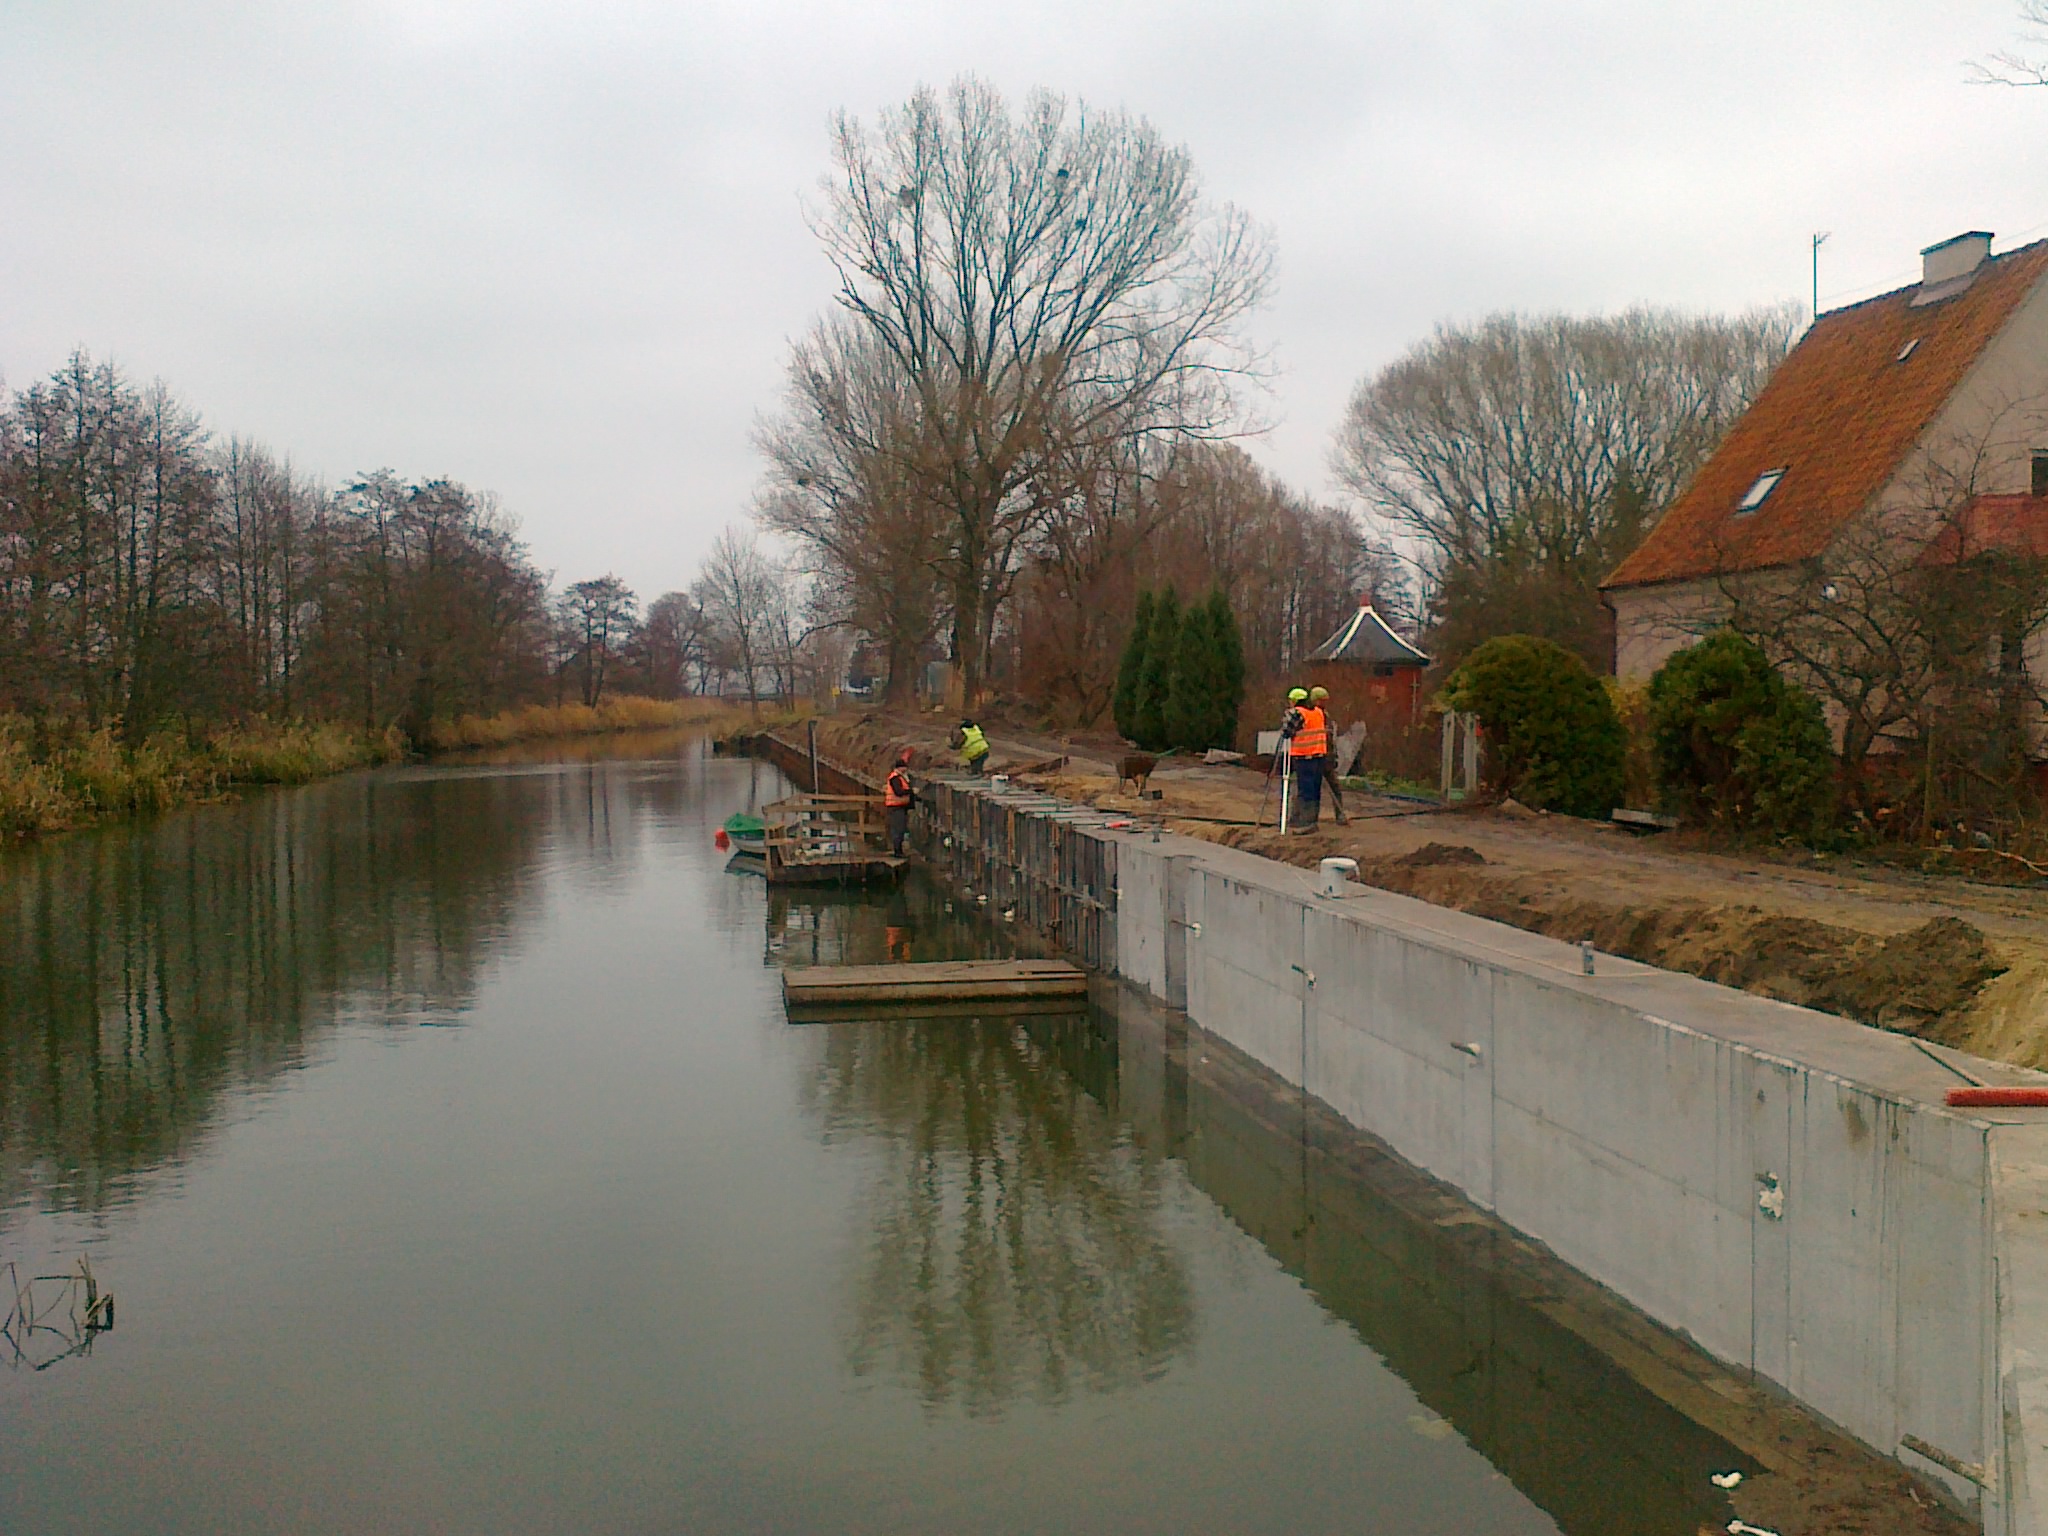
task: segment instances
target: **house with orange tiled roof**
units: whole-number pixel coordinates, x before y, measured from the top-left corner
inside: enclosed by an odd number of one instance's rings
[[[1646,680],[1671,654],[1717,626],[1745,586],[1808,575],[1839,553],[1852,528],[1881,525],[1940,553],[1939,540],[1995,539],[2008,547],[2048,549],[2048,240],[1993,255],[1991,234],[1971,231],[1925,249],[1921,282],[1818,317],[1752,405],[1642,543],[1607,577],[1602,589],[1616,616],[1616,673],[1624,680]]]

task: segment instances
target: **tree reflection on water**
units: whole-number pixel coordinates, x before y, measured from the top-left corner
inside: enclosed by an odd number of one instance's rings
[[[1076,1059],[1115,1051],[1083,1014],[1022,1019],[899,1020],[830,1025],[812,1087],[828,1136],[859,1134],[875,1143],[877,1162],[860,1213],[864,1243],[854,1274],[848,1361],[856,1376],[895,1375],[933,1411],[956,1402],[972,1416],[996,1416],[1017,1397],[1059,1402],[1077,1389],[1106,1392],[1163,1373],[1195,1338],[1193,1291],[1183,1257],[1163,1228],[1163,1169],[1083,1088]]]
[[[546,802],[516,780],[479,778],[436,781],[371,775],[180,814],[150,826],[119,826],[14,852],[0,866],[0,1212],[26,1199],[54,1209],[97,1210],[125,1199],[139,1174],[189,1152],[227,1094],[301,1063],[316,1033],[342,1016],[404,1024],[452,1022],[470,1003],[484,959],[529,903]]]

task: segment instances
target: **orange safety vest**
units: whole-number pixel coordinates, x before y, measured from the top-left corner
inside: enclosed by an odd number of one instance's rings
[[[1302,723],[1291,740],[1290,751],[1293,757],[1318,757],[1327,755],[1329,748],[1327,715],[1323,709],[1314,705],[1305,705],[1300,708]]]
[[[884,801],[886,808],[907,808],[913,804],[912,786],[908,772],[899,766],[890,772],[886,781]]]

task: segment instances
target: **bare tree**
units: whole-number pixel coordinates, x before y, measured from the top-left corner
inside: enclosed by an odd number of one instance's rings
[[[1783,308],[1727,319],[1639,309],[1611,318],[1493,316],[1474,327],[1448,327],[1355,389],[1337,438],[1332,467],[1372,515],[1415,542],[1443,620],[1461,607],[1478,620],[1448,648],[1485,638],[1494,600],[1522,626],[1583,650],[1599,621],[1598,583],[1647,530],[1751,402],[1790,345],[1798,323],[1794,310]]]
[[[611,574],[573,584],[564,592],[560,606],[562,622],[574,643],[574,665],[580,672],[582,703],[594,708],[601,700],[612,667],[636,630],[637,599],[619,578]]]
[[[687,692],[689,670],[694,667],[702,668],[708,623],[701,605],[686,592],[668,592],[650,602],[639,632],[641,656],[649,687],[658,697],[675,697]]]
[[[943,609],[941,574],[947,555],[947,515],[924,478],[910,470],[920,459],[913,442],[921,427],[914,397],[886,354],[857,325],[823,323],[793,349],[784,411],[755,434],[770,467],[758,509],[764,524],[791,537],[808,558],[818,612],[875,637],[886,655],[888,702],[911,703],[922,651],[936,631]]]
[[[774,611],[779,599],[779,575],[752,532],[739,525],[726,528],[717,539],[690,594],[704,612],[715,645],[722,648],[730,658],[731,669],[742,675],[753,715],[759,715],[761,669],[774,660]]]
[[[917,412],[918,430],[893,441],[903,471],[948,518],[947,563],[955,653],[968,697],[979,694],[996,607],[1015,574],[1014,557],[1058,499],[1038,484],[1061,444],[1120,435],[1215,435],[1233,430],[1241,419],[1233,384],[1256,364],[1237,327],[1268,288],[1271,261],[1264,237],[1242,213],[1204,204],[1189,156],[1143,122],[1034,92],[1015,116],[995,88],[967,76],[943,95],[926,88],[870,128],[843,113],[834,124],[834,172],[812,226],[839,274],[839,304],[900,378]]]
[[[2017,86],[2048,86],[2048,0],[2021,0],[2020,13],[2023,35],[2026,40],[2042,48],[2043,52],[2030,56],[2016,49],[2001,50],[1969,65],[1972,83]]]

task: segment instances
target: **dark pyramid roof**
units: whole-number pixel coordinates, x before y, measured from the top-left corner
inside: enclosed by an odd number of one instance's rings
[[[1305,659],[1310,662],[1338,661],[1362,663],[1390,663],[1423,666],[1430,664],[1431,658],[1394,632],[1369,601],[1364,601],[1336,632]]]

